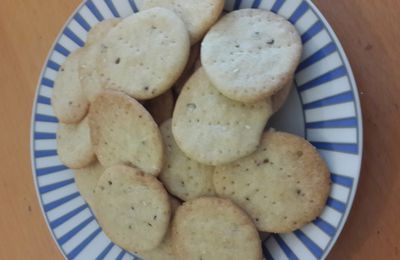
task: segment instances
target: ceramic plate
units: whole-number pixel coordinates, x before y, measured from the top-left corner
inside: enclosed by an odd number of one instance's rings
[[[328,163],[331,173],[333,186],[326,207],[321,216],[310,224],[290,234],[267,236],[263,243],[265,259],[321,259],[326,257],[340,234],[350,210],[355,194],[359,177],[362,148],[362,121],[357,88],[346,56],[332,29],[317,8],[308,0],[241,0],[231,1],[227,0],[225,8],[228,11],[241,8],[258,8],[270,10],[287,18],[299,30],[304,46],[302,60],[296,74],[296,88],[291,94],[289,101],[282,111],[273,118],[272,127],[294,133],[305,137],[315,146]],[[73,172],[61,163],[57,155],[56,138],[57,121],[51,106],[51,98],[54,81],[61,64],[70,53],[84,45],[87,33],[97,22],[113,17],[125,17],[137,11],[137,6],[134,0],[89,0],[81,4],[66,23],[49,54],[39,81],[37,93],[34,103],[32,125],[32,153],[33,175],[43,213],[53,237],[66,259],[141,259],[114,245],[102,231],[90,209],[80,195],[74,182]]]

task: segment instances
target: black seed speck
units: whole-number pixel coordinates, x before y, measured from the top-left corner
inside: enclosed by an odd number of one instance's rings
[[[267,42],[266,43],[270,45],[274,44],[275,42],[273,38],[272,40],[271,40]]]
[[[151,223],[147,223],[148,225],[148,226],[152,227],[152,224]]]
[[[118,57],[115,62],[115,64],[119,64],[121,60],[119,57]]]
[[[112,181],[108,181],[108,184],[111,185],[112,185]]]
[[[157,215],[156,214],[153,218],[153,220],[156,220],[157,219]]]
[[[269,159],[267,158],[266,159],[265,158],[263,162],[264,164],[269,163]]]

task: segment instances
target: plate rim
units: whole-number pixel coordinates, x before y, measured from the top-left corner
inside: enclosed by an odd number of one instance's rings
[[[334,235],[325,249],[321,259],[325,259],[332,250],[333,247],[342,233],[344,227],[348,221],[349,214],[352,210],[356,194],[357,194],[362,167],[362,163],[364,154],[364,138],[363,117],[362,108],[360,100],[359,89],[350,62],[341,42],[329,22],[312,0],[301,0],[307,3],[312,11],[322,22],[324,27],[327,31],[337,47],[341,59],[347,71],[347,76],[350,82],[354,99],[354,103],[357,121],[357,130],[359,150],[357,156],[357,175],[353,177],[353,185],[347,203],[347,208],[343,215]],[[81,0],[80,4],[74,9],[69,17],[63,24],[61,28],[50,47],[45,59],[36,84],[35,93],[33,97],[33,102],[31,115],[30,136],[30,155],[32,171],[32,176],[35,188],[36,196],[38,200],[39,207],[42,213],[45,223],[50,234],[59,251],[65,259],[69,259],[61,246],[60,246],[50,225],[43,206],[44,205],[39,191],[39,187],[37,182],[35,152],[34,136],[35,124],[35,116],[37,109],[37,101],[41,87],[41,80],[43,77],[46,70],[46,63],[50,58],[56,46],[65,30],[74,18],[75,14],[90,0]]]

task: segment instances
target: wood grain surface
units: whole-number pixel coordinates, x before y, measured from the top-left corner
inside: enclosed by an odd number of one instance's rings
[[[359,87],[364,119],[365,142],[363,166],[359,187],[354,205],[344,230],[328,259],[400,259],[400,108],[400,29],[400,0],[334,0],[314,0],[316,4],[331,24],[342,43],[351,63]],[[0,119],[0,213],[0,259],[63,259],[51,237],[39,207],[32,179],[30,155],[30,129],[32,104],[38,78],[49,49],[63,24],[81,0],[2,0],[0,10]]]

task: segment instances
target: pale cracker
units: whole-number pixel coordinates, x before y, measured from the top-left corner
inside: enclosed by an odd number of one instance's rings
[[[100,55],[98,57],[97,67],[102,83],[109,88],[121,91],[137,99],[146,100],[156,97],[168,90],[180,76],[184,69],[189,56],[190,46],[188,33],[184,24],[176,14],[166,9],[160,8],[155,8],[143,11],[124,19],[108,33],[101,45]]]
[[[201,40],[201,39],[206,32],[218,19],[223,9],[224,5],[224,0],[204,0],[200,1],[196,0],[145,0],[142,5],[142,9],[146,9],[156,7],[160,7],[167,8],[175,12],[184,22],[188,30],[190,35],[191,43],[194,44]]]
[[[112,19],[108,19],[104,20],[92,27],[90,31],[88,32],[85,46],[87,46],[95,44],[102,40],[112,28],[113,28],[122,20],[119,18],[110,18]]]
[[[153,99],[146,101],[144,105],[149,112],[153,117],[156,123],[160,125],[167,120],[171,118],[172,118],[172,114],[174,109],[174,97],[172,91],[173,90],[168,90],[168,91],[161,95]]]
[[[125,249],[132,252],[154,249],[161,243],[167,231],[170,220],[170,203],[168,194],[162,185],[155,177],[144,174],[137,169],[122,165],[117,165],[105,170],[95,189],[94,198],[94,206],[98,222],[109,238],[115,243]]]
[[[173,241],[175,245],[175,252],[180,260],[194,259],[221,260],[241,259],[252,260],[262,260],[261,242],[255,226],[248,215],[230,201],[225,199],[208,197],[210,198],[200,198],[193,201],[187,202],[177,209],[173,222],[172,231]]]
[[[279,90],[288,82],[288,78],[293,75],[301,57],[302,45],[300,37],[294,26],[282,17],[268,11],[257,9],[243,9],[226,14],[207,34],[202,42],[201,57],[202,64],[208,76],[218,90],[228,97],[238,101],[250,103],[271,96]]]
[[[82,168],[87,166],[95,160],[95,156],[90,136],[90,132],[88,118],[84,117],[86,118],[77,124],[69,124],[59,123],[57,131],[57,149],[58,155],[60,159],[64,164],[70,168]]]
[[[254,104],[245,104],[227,98],[218,92],[209,81],[203,69],[201,67],[188,81],[177,101],[173,116],[172,125],[172,130],[177,144],[186,155],[193,160],[209,165],[217,165],[232,162],[253,152],[257,149],[262,133],[267,122],[272,113],[271,101],[262,100]]]
[[[78,123],[84,118],[87,113],[89,107],[89,103],[86,98],[81,88],[78,69],[80,60],[82,56],[82,49],[78,49],[78,50],[70,54],[66,59],[63,65],[61,66],[54,83],[54,86],[52,96],[52,104],[54,113],[60,122],[68,124]]]
[[[89,205],[89,206],[93,207],[94,191],[98,181],[104,172],[104,167],[98,162],[96,161],[88,166],[83,168],[74,170],[74,176],[75,182],[79,191],[81,195]]]
[[[214,185],[219,196],[229,198],[244,209],[252,218],[260,231],[275,233],[286,233],[300,228],[316,218],[324,208],[330,189],[329,172],[327,166],[314,147],[304,139],[291,134],[279,132],[269,132],[264,134],[260,147],[256,152],[247,157],[230,164],[216,168],[214,179]]]
[[[151,116],[143,106],[134,99],[122,93],[110,90],[105,90],[97,96],[96,100],[92,104],[89,114],[89,120],[91,132],[91,137],[95,153],[103,166],[108,167],[117,164],[121,164],[134,165],[146,173],[157,176],[161,169],[163,161],[163,145],[161,135],[157,125]]]
[[[167,120],[161,127],[161,132],[164,141],[165,147],[164,151],[165,155],[165,163],[159,177],[166,188],[170,193],[184,201],[190,200],[204,196],[211,196],[215,195],[212,178],[214,167],[201,164],[187,157],[180,149],[177,145],[172,134],[171,127],[171,120]]]

